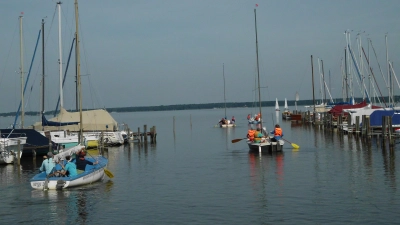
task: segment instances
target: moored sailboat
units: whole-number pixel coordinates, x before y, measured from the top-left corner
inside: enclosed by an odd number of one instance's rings
[[[287,103],[287,99],[285,98],[284,112],[283,110],[282,114],[282,118],[285,119],[290,119],[291,115],[291,111],[290,113]]]

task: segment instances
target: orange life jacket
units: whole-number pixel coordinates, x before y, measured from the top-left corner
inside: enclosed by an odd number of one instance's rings
[[[275,128],[274,136],[282,136],[282,129],[280,128]]]
[[[247,136],[250,140],[254,140],[255,136],[255,130],[248,130],[248,132]]]

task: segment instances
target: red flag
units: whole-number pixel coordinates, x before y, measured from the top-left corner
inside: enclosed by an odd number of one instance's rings
[[[25,14],[23,13],[25,12],[21,12],[21,15]]]
[[[258,7],[258,4],[255,4],[256,7]]]

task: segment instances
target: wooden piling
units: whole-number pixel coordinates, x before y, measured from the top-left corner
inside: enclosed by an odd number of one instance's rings
[[[173,133],[175,137],[175,116],[173,116]]]
[[[360,117],[358,116],[356,116],[355,120],[356,118],[355,131],[358,135],[358,133],[360,129],[359,130],[360,125],[360,121],[359,123]]]
[[[387,117],[388,129],[389,145],[391,147],[395,146],[394,145],[393,129],[392,124],[392,117],[388,116]]]
[[[365,133],[368,138],[372,137],[369,135],[371,135],[370,124],[370,117],[371,116],[367,115],[365,117],[365,128],[366,132]]]
[[[386,122],[387,117],[386,116],[382,116],[382,145],[385,146],[386,146],[386,143],[385,138],[387,134],[387,120]]]
[[[20,142],[22,141],[19,140],[17,141],[18,145],[17,158],[17,162],[19,166],[20,164],[20,159],[21,147]]]
[[[144,142],[146,145],[148,141],[147,134],[147,125],[144,125],[144,133],[143,134],[144,138]]]

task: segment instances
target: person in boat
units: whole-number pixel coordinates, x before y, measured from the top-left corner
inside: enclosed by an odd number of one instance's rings
[[[88,160],[85,159],[85,157],[86,153],[83,151],[84,147],[77,155],[76,162],[77,173],[79,174],[85,171],[86,164],[87,165],[94,165],[99,163],[97,162],[92,162]]]
[[[250,120],[251,119],[251,115],[249,114],[248,113],[247,120]]]
[[[51,173],[50,175],[49,173],[49,177],[56,176],[54,177],[58,177],[62,176],[62,173],[61,173],[63,169],[61,165],[63,165],[64,167],[65,164],[63,159],[56,159],[55,160],[54,159],[55,165]]]
[[[256,132],[255,130],[255,133],[254,137],[255,135],[254,142],[256,143],[260,143],[265,142],[265,137],[262,132],[260,128],[257,128]]]
[[[247,135],[248,140],[253,142],[255,137],[255,130],[251,129],[249,129]]]
[[[281,129],[279,124],[276,124],[274,130],[270,132],[270,133],[274,135],[274,137],[270,140],[275,142],[278,141],[283,137],[283,133],[282,129]]]
[[[222,118],[219,122],[220,125],[227,124],[225,122],[225,118]]]
[[[77,174],[76,164],[72,162],[71,161],[71,156],[67,155],[65,158],[67,162],[66,163],[64,167],[64,165],[60,163],[60,164],[62,168],[61,172],[61,175],[65,176],[65,175],[70,177],[78,175]]]
[[[38,169],[42,172],[45,171],[47,176],[48,175],[51,174],[52,171],[55,166],[55,164],[53,160],[53,153],[48,151],[47,156],[43,156],[44,159],[40,168]]]
[[[235,120],[234,116],[232,116],[231,123],[234,124],[235,122]]]

